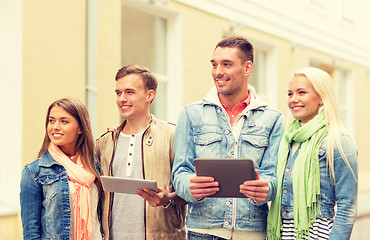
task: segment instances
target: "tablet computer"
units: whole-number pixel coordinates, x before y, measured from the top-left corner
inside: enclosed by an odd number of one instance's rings
[[[256,179],[256,175],[253,160],[249,159],[241,158],[196,158],[194,160],[194,164],[197,176],[209,176],[214,177],[215,181],[219,182],[219,191],[215,194],[209,197],[217,197],[221,198],[226,197],[240,198],[245,197],[240,191],[240,186],[244,181]]]
[[[101,176],[102,183],[104,191],[109,192],[125,193],[130,194],[136,194],[137,189],[138,190],[145,189],[150,189],[157,192],[157,182],[153,180],[137,179],[127,178],[108,176]]]

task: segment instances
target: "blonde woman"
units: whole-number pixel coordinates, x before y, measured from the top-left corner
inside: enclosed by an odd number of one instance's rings
[[[87,109],[81,102],[75,99],[61,99],[52,103],[48,109],[46,119],[46,131],[43,144],[36,160],[26,165],[22,173],[20,200],[21,204],[21,214],[24,239],[62,239],[85,240],[101,240],[100,224],[98,219],[97,208],[101,187],[100,178],[95,168],[94,161],[94,141],[91,130]]]
[[[357,175],[357,150],[351,138],[342,127],[338,115],[336,100],[334,92],[333,82],[329,74],[317,68],[307,67],[296,71],[289,84],[288,93],[288,106],[294,118],[292,122],[288,127],[283,137],[279,148],[277,173],[278,179],[278,187],[276,197],[272,203],[268,218],[268,239],[322,239],[349,240],[357,212],[357,192],[358,188]]]

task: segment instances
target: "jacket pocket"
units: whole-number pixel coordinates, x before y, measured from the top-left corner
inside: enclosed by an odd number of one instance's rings
[[[52,174],[43,174],[45,175],[41,175],[38,180],[39,180],[39,182],[43,185],[47,185],[52,184],[57,181],[58,181],[60,177],[58,176],[60,175]]]
[[[258,206],[253,203],[251,199],[238,199],[239,208],[237,209],[237,213],[240,215],[243,220],[248,220],[248,221],[252,220],[256,222],[265,222],[267,217],[268,211],[268,206],[269,205],[265,204]]]
[[[255,164],[256,167],[260,166],[262,158],[263,158],[265,151],[268,146],[268,139],[266,136],[262,135],[254,135],[244,134],[241,136],[242,142],[242,153],[243,157],[249,158],[253,160]]]
[[[266,137],[262,135],[248,135],[244,134],[243,136],[242,134],[242,140],[246,142],[254,147],[259,148],[263,148],[268,146],[268,141],[267,137]]]
[[[60,176],[56,174],[42,174],[44,175],[40,175],[38,180],[41,185],[42,185],[44,197],[45,197],[45,203],[49,202],[50,200],[50,199],[54,198],[57,193],[58,186],[57,186],[60,179]]]
[[[202,126],[198,127],[193,128],[193,136],[195,147],[195,152],[197,153],[198,157],[206,157],[219,156],[220,154],[220,145],[222,138],[222,134],[220,128],[216,126]]]

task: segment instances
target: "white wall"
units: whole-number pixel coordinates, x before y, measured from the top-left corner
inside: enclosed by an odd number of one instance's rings
[[[0,3],[0,93],[0,131],[1,135],[0,142],[0,215],[5,215],[15,213],[19,210],[19,187],[22,164],[22,0],[1,0]]]
[[[370,16],[367,11],[370,7],[370,1],[364,0],[352,0],[351,3],[354,8],[354,22],[343,20],[341,10],[344,0],[286,0],[282,1],[270,0],[230,0],[226,1],[222,0],[176,0],[176,1],[202,10],[224,18],[230,20],[231,24],[243,28],[247,27],[271,34],[286,40],[292,41],[292,43],[301,47],[307,47],[329,55],[340,60],[347,60],[370,68],[370,47],[368,43],[370,40],[370,31],[365,31],[370,20]]]

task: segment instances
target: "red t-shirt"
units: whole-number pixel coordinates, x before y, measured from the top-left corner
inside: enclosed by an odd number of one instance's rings
[[[242,102],[235,106],[233,110],[231,110],[228,106],[221,103],[224,108],[229,116],[231,124],[233,124],[234,121],[237,116],[249,105],[251,97],[251,94],[249,93],[247,98]]]

